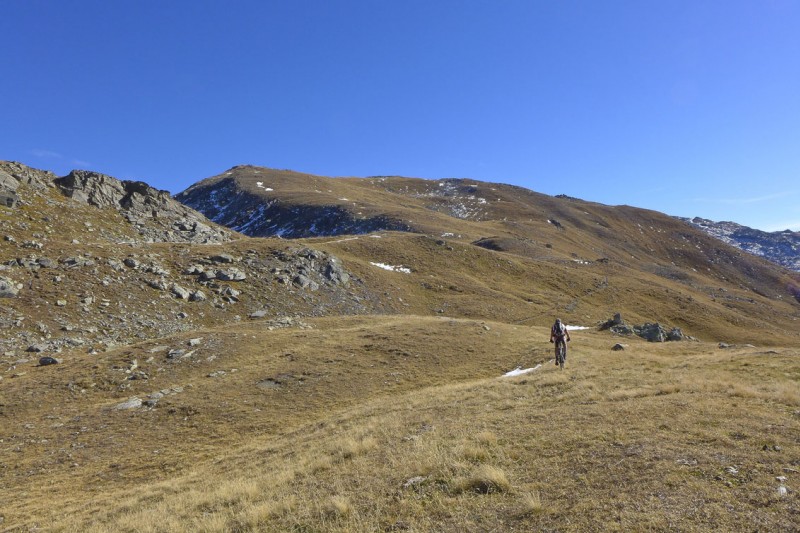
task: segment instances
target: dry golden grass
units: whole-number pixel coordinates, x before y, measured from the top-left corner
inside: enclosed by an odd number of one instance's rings
[[[540,492],[535,490],[534,492],[522,494],[520,498],[521,506],[517,513],[518,517],[523,517],[542,514],[547,512],[548,510],[542,501]]]
[[[608,351],[611,339],[604,333],[575,333],[570,364],[564,372],[546,365],[532,374],[507,380],[491,361],[465,367],[479,378],[430,378],[435,367],[459,375],[456,359],[440,367],[443,359],[417,358],[418,374],[432,381],[386,393],[379,389],[360,390],[352,386],[384,371],[367,358],[336,379],[303,390],[305,395],[325,397],[325,407],[299,416],[296,397],[284,391],[264,397],[284,427],[283,431],[221,437],[222,454],[171,456],[170,461],[188,461],[184,467],[160,481],[130,477],[104,481],[91,499],[73,498],[36,508],[36,499],[15,500],[16,513],[24,509],[40,527],[55,531],[372,531],[390,529],[457,531],[521,529],[525,530],[648,529],[715,530],[790,529],[800,509],[794,492],[779,498],[775,476],[786,475],[789,488],[799,481],[796,390],[800,361],[797,350],[787,349],[766,359],[754,349],[733,355],[693,342],[666,347],[634,342],[631,351],[648,353],[644,357]],[[405,319],[402,329],[389,317],[382,324],[371,320],[369,332],[386,336],[385,343],[395,345],[413,328],[429,339],[453,326],[439,319]],[[337,330],[331,324],[305,333],[310,345],[333,339]],[[53,470],[50,489],[74,479],[75,472]],[[128,419],[126,427],[159,429],[144,423],[155,411]],[[514,337],[531,333],[492,323],[513,346]],[[279,332],[301,361],[298,333]],[[359,319],[339,325],[351,340],[359,338]],[[218,410],[226,401],[225,396],[195,406],[199,412]],[[249,381],[247,365],[237,361],[244,384]],[[191,395],[199,403],[209,391]]]
[[[349,293],[303,292],[251,277],[235,305],[198,304],[180,333],[161,338],[144,328],[116,349],[64,353],[66,364],[42,368],[16,363],[18,353],[5,357],[0,391],[0,529],[89,532],[376,531],[794,530],[800,514],[795,488],[800,485],[800,367],[796,303],[779,298],[786,274],[701,239],[667,216],[531,195],[516,203],[506,190],[497,193],[491,220],[459,222],[418,202],[399,212],[415,217],[432,235],[386,233],[373,237],[312,239],[298,243],[244,239],[222,246],[142,245],[136,253],[159,254],[166,268],[178,273],[193,259],[220,252],[260,257],[305,244],[337,254],[354,277]],[[69,243],[85,218],[105,233],[127,240],[133,230],[86,207],[68,218],[43,197],[13,213],[0,209],[0,220],[19,243],[45,231],[44,215],[63,226],[63,235],[48,235],[45,254],[57,258],[86,252],[98,259],[121,255],[114,241],[85,234],[80,250]],[[38,288],[0,306],[1,318],[26,317],[16,332],[38,340],[37,321],[55,333],[74,310],[49,306],[64,291],[95,290],[98,297],[113,298],[117,287],[98,287],[97,278],[117,275],[101,260],[96,270],[75,271],[60,285],[32,270],[15,269],[16,280]],[[609,350],[621,338],[594,331],[575,331],[565,371],[555,369],[546,331],[555,314],[575,325],[594,325],[616,311],[634,324],[656,319],[709,342],[652,344],[629,338],[624,353]],[[129,310],[148,316],[175,316],[184,305],[141,284],[127,288]],[[267,330],[262,322],[236,320],[266,306],[275,314],[303,314],[315,329]],[[387,192],[341,181],[328,194],[379,204]],[[191,360],[175,362],[149,351],[158,345],[183,346],[193,337],[204,338]],[[122,400],[178,386],[153,409],[112,410]],[[344,318],[336,314],[348,301],[365,312],[387,314]],[[134,358],[148,379],[128,381],[124,370]],[[29,253],[6,245],[0,248],[0,264]],[[104,310],[92,309],[80,319],[86,325],[108,319]],[[410,275],[378,269],[371,261],[411,267]],[[535,372],[514,378],[499,378],[508,370],[541,365]],[[717,349],[718,341],[773,346]],[[500,253],[470,244],[486,234]],[[416,187],[416,181],[389,180],[382,187]],[[552,212],[567,226],[562,232],[546,222]],[[790,491],[781,497],[776,476],[785,476]],[[443,231],[462,235],[439,239]],[[595,262],[577,264],[575,255]]]
[[[507,478],[506,474],[500,468],[490,465],[480,465],[467,477],[456,479],[452,485],[452,489],[455,494],[467,492],[473,492],[481,494],[486,494],[498,492],[507,492],[511,490],[511,484]]]

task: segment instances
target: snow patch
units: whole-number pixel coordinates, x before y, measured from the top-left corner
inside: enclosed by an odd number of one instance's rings
[[[539,369],[543,365],[539,364],[532,368],[522,369],[518,366],[517,368],[504,374],[502,377],[513,377],[533,372]]]
[[[394,266],[381,263],[371,262],[369,263],[373,265],[386,270],[405,273],[410,275],[411,269],[407,267],[401,266]]]
[[[567,330],[573,331],[578,330],[582,330],[593,329],[593,327],[589,326],[580,326],[566,325]]]

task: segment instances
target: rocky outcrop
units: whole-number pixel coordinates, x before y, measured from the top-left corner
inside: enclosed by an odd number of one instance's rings
[[[6,207],[13,208],[17,204],[18,198],[16,191],[19,186],[19,182],[9,174],[1,169],[0,170],[0,207]]]
[[[122,181],[107,175],[89,171],[75,170],[61,178],[50,172],[34,169],[20,163],[0,161],[0,208],[12,208],[18,205],[31,205],[33,197],[40,197],[49,205],[56,205],[61,202],[56,191],[76,202],[101,209],[112,209],[118,211],[127,222],[135,228],[145,242],[185,242],[202,244],[231,241],[232,233],[211,223],[201,214],[173,199],[168,191],[158,190],[141,181]]]
[[[127,221],[138,228],[142,235],[151,241],[207,243],[230,241],[230,234],[225,230],[213,228],[202,221],[204,217],[195,211],[174,200],[168,191],[159,190],[139,181],[122,181],[106,175],[94,172],[76,170],[64,177],[55,179],[54,183],[63,194],[79,202],[88,204],[103,209],[113,209],[120,210]]]
[[[677,341],[684,340],[684,336],[680,328],[667,328],[657,323],[647,323],[637,326],[633,326],[633,330],[636,335],[650,342],[656,342]]]
[[[52,172],[35,169],[20,163],[7,161],[0,161],[0,189],[4,189],[11,191],[16,191],[19,186],[24,185],[39,190],[54,187],[53,181],[58,177]]]
[[[692,340],[692,338],[683,334],[680,328],[674,327],[665,327],[658,323],[647,323],[640,325],[627,325],[622,318],[620,313],[616,313],[614,317],[599,325],[599,330],[609,330],[614,334],[626,336],[632,335],[636,335],[650,342],[662,342],[671,341]]]

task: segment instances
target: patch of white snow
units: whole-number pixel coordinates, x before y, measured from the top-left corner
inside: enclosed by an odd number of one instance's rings
[[[539,369],[543,365],[539,364],[532,368],[522,369],[519,366],[515,369],[504,374],[502,377],[513,377],[533,372]]]
[[[394,266],[381,263],[371,262],[369,263],[373,265],[386,270],[405,273],[410,275],[411,269],[407,267],[401,266]]]

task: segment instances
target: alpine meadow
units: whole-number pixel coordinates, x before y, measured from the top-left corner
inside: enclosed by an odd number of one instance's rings
[[[466,179],[433,180],[392,176],[334,178],[246,165],[233,167],[174,196],[149,185],[83,170],[61,176],[14,162],[0,164],[0,530],[73,532],[618,531],[794,531],[800,521],[800,273],[734,247],[694,224],[659,212],[542,194],[521,187]],[[564,370],[555,365],[549,335],[556,317],[568,325],[571,338]]]

